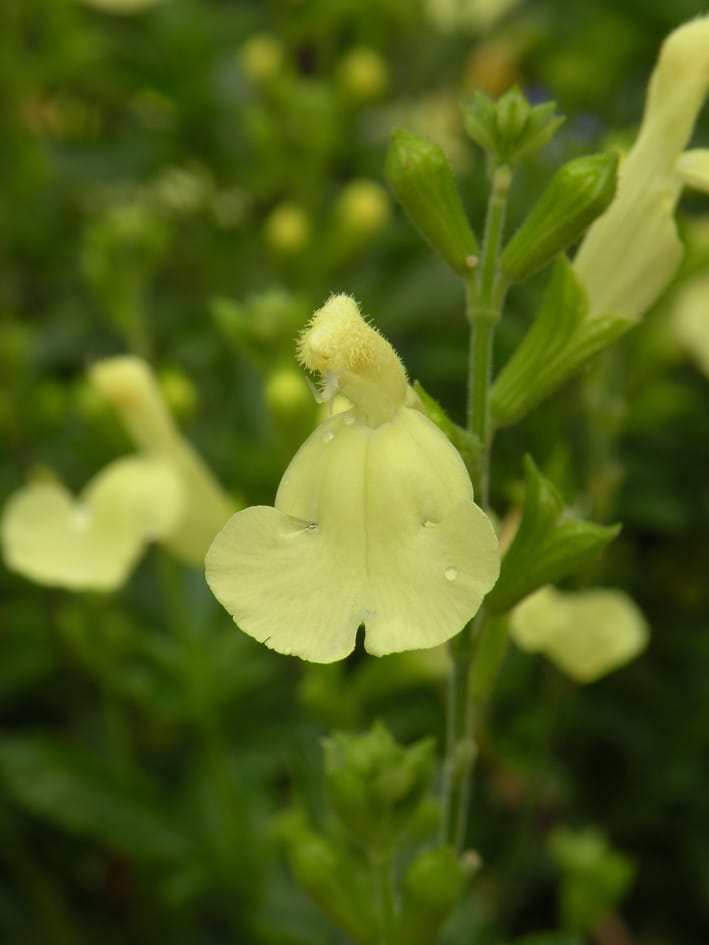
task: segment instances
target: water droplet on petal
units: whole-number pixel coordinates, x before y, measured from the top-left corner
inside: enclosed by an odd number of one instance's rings
[[[446,569],[444,573],[444,577],[451,582],[456,580],[458,576],[458,568],[450,566]]]
[[[427,528],[435,527],[438,523],[434,521],[427,519],[422,522],[422,527]]]
[[[334,438],[335,434],[331,431],[327,431],[323,434],[322,438],[324,442],[331,442]]]
[[[356,421],[356,417],[352,414],[345,417],[344,422],[345,425],[349,426],[353,425]]]
[[[78,529],[87,529],[91,520],[91,512],[88,506],[79,504],[76,505],[74,512],[74,522]]]

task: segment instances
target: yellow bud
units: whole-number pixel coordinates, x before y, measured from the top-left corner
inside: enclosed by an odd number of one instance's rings
[[[338,197],[335,212],[340,224],[357,235],[368,235],[380,229],[389,221],[391,214],[391,205],[389,197],[385,189],[375,182],[363,179],[352,181],[343,188]]]
[[[341,81],[346,91],[356,99],[366,101],[378,98],[385,92],[389,83],[389,72],[386,62],[379,53],[369,47],[359,46],[350,50],[340,62],[339,71]]]
[[[245,42],[239,50],[238,57],[244,73],[255,82],[266,82],[273,78],[281,69],[284,57],[282,44],[274,35],[266,33],[258,33]]]
[[[302,251],[309,244],[311,237],[311,226],[309,218],[305,211],[298,205],[291,202],[281,204],[274,209],[266,220],[264,231],[265,237],[268,243],[275,251],[288,255],[293,255]]]

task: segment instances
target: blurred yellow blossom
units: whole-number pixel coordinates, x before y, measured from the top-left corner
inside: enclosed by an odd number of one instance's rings
[[[7,566],[38,583],[76,590],[113,590],[126,580],[148,541],[162,538],[172,530],[178,520],[182,503],[182,491],[178,478],[170,465],[154,459],[130,456],[111,463],[93,478],[77,499],[58,481],[31,482],[10,496],[3,513],[1,530],[3,553]]]
[[[233,511],[233,504],[189,442],[179,432],[164,401],[149,365],[139,357],[120,356],[96,362],[90,370],[90,379],[99,392],[107,399],[118,413],[128,433],[144,454],[161,460],[170,466],[178,477],[182,490],[181,512],[174,527],[162,540],[174,554],[192,565],[201,561],[212,539]]]
[[[242,630],[275,650],[325,664],[345,657],[353,650],[359,625],[366,625],[365,648],[374,655],[434,646],[457,634],[475,613],[497,577],[499,566],[497,539],[489,519],[473,501],[472,485],[462,459],[441,431],[417,408],[403,366],[391,344],[363,319],[353,298],[336,294],[318,311],[300,337],[298,353],[303,366],[322,375],[325,395],[330,400],[340,391],[353,406],[323,422],[306,440],[284,474],[273,507],[251,507],[235,515],[216,538],[206,558],[206,580]]]
[[[623,591],[601,588],[570,593],[561,592],[547,585],[528,597],[512,611],[510,632],[513,639],[521,648],[533,652],[542,652],[567,674],[580,683],[592,682],[631,660],[646,647],[649,633],[645,618],[635,603]]]
[[[649,85],[644,115],[637,139],[621,165],[616,196],[608,209],[592,226],[582,243],[573,265],[589,295],[590,315],[614,314],[636,319],[654,303],[676,272],[683,254],[674,219],[676,206],[684,184],[704,190],[709,189],[709,151],[684,151],[709,88],[709,17],[704,16],[684,24],[669,35],[663,45]]]

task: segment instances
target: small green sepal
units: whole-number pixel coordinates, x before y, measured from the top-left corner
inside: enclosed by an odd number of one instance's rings
[[[523,280],[531,276],[577,240],[596,217],[606,209],[615,194],[618,158],[616,153],[604,153],[579,158],[569,162],[556,173],[533,209],[508,243],[501,257],[500,268],[506,281],[510,283]]]
[[[491,393],[491,410],[494,421],[499,426],[509,425],[519,419],[560,386],[591,357],[617,339],[635,323],[630,319],[611,314],[589,317],[587,294],[574,270],[564,257],[560,255],[554,268],[538,314],[533,325],[494,382]]]
[[[403,878],[403,890],[396,939],[400,945],[428,945],[437,940],[441,927],[455,905],[472,871],[471,866],[449,846],[438,846],[421,852],[410,864]]]
[[[486,599],[486,608],[493,613],[505,613],[534,590],[574,573],[593,561],[619,533],[620,525],[604,526],[571,517],[565,512],[563,499],[558,491],[539,471],[528,455],[525,459],[525,495],[521,519],[516,533],[502,560],[500,575],[497,583]]]
[[[401,129],[397,129],[393,132],[386,160],[386,175],[396,195],[407,214],[425,239],[456,273],[464,275],[476,266],[479,252],[476,240],[462,205],[454,177],[444,152],[431,141]]]
[[[434,741],[428,737],[408,747],[400,746],[381,723],[376,723],[369,732],[363,734],[335,733],[325,740],[325,782],[328,795],[333,807],[354,841],[374,855],[388,855],[411,824],[428,792],[434,766]]]
[[[462,104],[463,123],[468,136],[495,160],[496,164],[511,165],[527,154],[538,149],[548,142],[563,122],[564,118],[555,114],[556,103],[550,102],[532,107],[516,85],[496,101],[479,91],[474,92],[471,102]]]
[[[356,942],[367,943],[376,940],[378,921],[373,905],[368,878],[360,862],[346,852],[343,846],[310,829],[300,811],[291,811],[280,818],[276,826],[285,846],[291,871],[299,884],[317,904],[325,915]]]

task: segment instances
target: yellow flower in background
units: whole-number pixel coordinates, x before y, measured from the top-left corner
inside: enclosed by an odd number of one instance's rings
[[[113,590],[127,579],[148,541],[157,540],[187,564],[201,564],[212,539],[233,512],[233,505],[198,455],[177,429],[146,361],[126,355],[97,362],[89,371],[93,386],[112,403],[142,454],[114,461],[93,478],[77,499],[58,481],[32,482],[12,495],[4,508],[1,526],[3,554],[8,567],[39,583],[76,590]]]
[[[326,420],[307,438],[284,474],[273,507],[251,507],[234,515],[213,542],[206,559],[206,576],[211,589],[244,632],[280,652],[323,664],[346,657],[354,648],[358,626],[365,624],[365,648],[375,655],[434,646],[457,634],[475,613],[498,576],[499,562],[497,539],[489,519],[473,501],[473,489],[462,459],[442,432],[417,408],[403,366],[391,345],[363,319],[353,299],[336,294],[316,313],[300,338],[298,354],[303,366],[322,375],[327,398],[341,392],[353,407]]]
[[[676,230],[674,212],[684,185],[709,192],[709,151],[699,150],[684,151],[709,88],[709,17],[702,17],[682,25],[669,35],[663,45],[649,85],[644,115],[637,139],[621,165],[616,196],[606,211],[590,228],[574,261],[574,268],[589,294],[589,315],[614,314],[636,319],[654,303],[676,272],[683,254],[683,247]]]
[[[549,585],[529,596],[512,611],[510,618],[510,635],[520,648],[532,652],[542,652],[563,671],[579,683],[592,682],[630,661],[647,646],[649,632],[644,616],[632,600],[621,591],[602,588],[570,593],[561,592]]]
[[[12,495],[4,508],[1,527],[3,554],[8,567],[37,583],[77,590],[114,590],[126,580],[148,541],[162,538],[173,529],[180,516],[182,496],[179,480],[169,465],[153,459],[130,457],[112,462],[92,480],[77,499],[57,481],[40,481],[29,484]]]
[[[200,564],[214,536],[234,511],[234,504],[219,485],[206,465],[176,426],[163,398],[149,365],[136,356],[120,356],[96,362],[89,371],[90,380],[99,393],[109,401],[119,415],[128,433],[143,454],[169,465],[178,479],[182,495],[180,514],[173,529],[163,538],[163,542],[177,557],[192,565]]]

